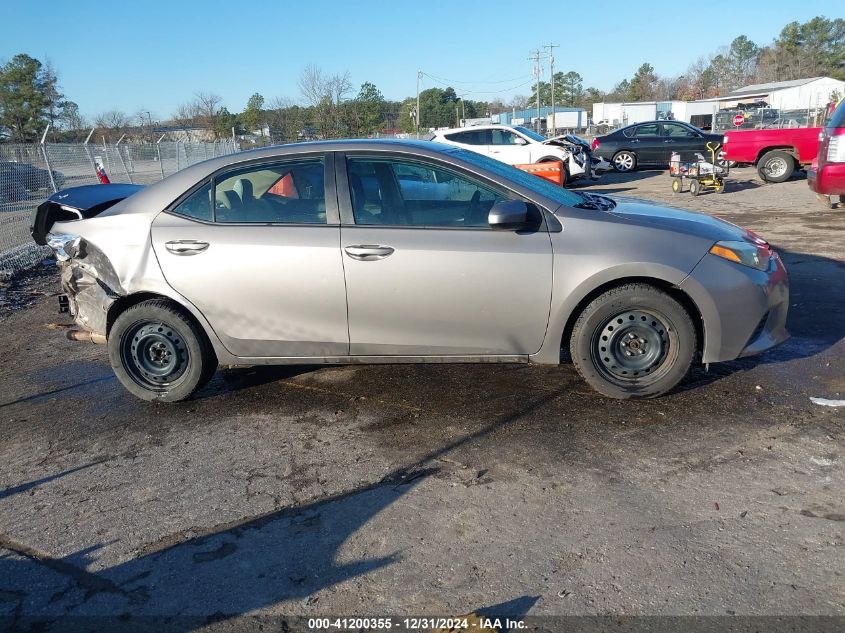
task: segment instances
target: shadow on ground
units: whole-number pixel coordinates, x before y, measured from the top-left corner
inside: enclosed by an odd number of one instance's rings
[[[343,545],[376,515],[398,502],[438,469],[430,467],[432,461],[456,448],[478,440],[513,423],[548,403],[562,392],[557,392],[529,401],[474,432],[435,449],[413,463],[396,469],[378,482],[302,506],[282,508],[268,514],[217,526],[197,535],[180,534],[126,562],[95,572],[87,571],[102,543],[59,559],[0,535],[0,547],[11,553],[0,557],[0,578],[8,590],[0,589],[0,622],[15,628],[63,629],[66,617],[89,618],[98,630],[142,622],[153,630],[188,631],[287,601],[301,599],[305,608],[317,604],[319,591],[384,568],[401,559],[401,551],[382,551],[376,542],[364,548],[375,555],[364,559],[347,558]],[[523,598],[479,611],[522,618],[537,598]],[[46,484],[91,464],[6,491]]]

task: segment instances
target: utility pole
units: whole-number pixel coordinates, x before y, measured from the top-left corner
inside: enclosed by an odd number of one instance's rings
[[[551,98],[551,108],[553,125],[552,128],[552,136],[554,136],[557,125],[556,114],[555,91],[554,59],[553,49],[560,46],[551,43],[547,45],[550,67]]]
[[[415,118],[416,130],[416,136],[419,141],[420,135],[420,82],[422,75],[422,71],[418,69],[417,73],[416,96],[416,114]]]
[[[539,132],[540,118],[540,80],[541,70],[540,61],[541,53],[539,49],[538,49],[530,53],[532,56],[527,59],[530,61],[534,60],[534,74],[536,78],[536,98],[537,116],[535,122],[535,131]]]

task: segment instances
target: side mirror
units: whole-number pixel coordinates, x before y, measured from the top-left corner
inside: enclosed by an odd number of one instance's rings
[[[523,138],[519,136],[513,135],[515,136],[515,140],[514,144],[519,146],[523,146],[528,144],[528,142]]]
[[[514,231],[522,230],[528,228],[533,224],[530,214],[529,208],[525,201],[521,200],[504,200],[496,203],[492,206],[488,214],[488,223],[493,230]]]

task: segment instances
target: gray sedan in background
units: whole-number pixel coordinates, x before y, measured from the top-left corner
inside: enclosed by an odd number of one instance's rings
[[[569,191],[485,156],[437,143],[360,140],[292,144],[236,154],[196,164],[152,186],[98,185],[61,191],[39,207],[32,221],[33,238],[55,249],[62,271],[63,303],[80,327],[71,337],[107,343],[112,366],[126,389],[144,400],[175,401],[185,399],[210,379],[218,365],[462,362],[560,363],[566,349],[580,374],[598,392],[614,398],[651,397],[667,393],[683,379],[694,360],[710,363],[759,353],[787,339],[788,275],[779,257],[761,237],[716,218],[635,201]]]

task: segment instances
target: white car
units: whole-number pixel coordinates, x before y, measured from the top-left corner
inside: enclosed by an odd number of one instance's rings
[[[541,135],[525,127],[493,124],[433,131],[432,141],[460,147],[495,159],[511,165],[527,164],[543,162],[562,162],[565,170],[564,183],[586,176],[594,176],[581,151],[556,139],[546,139]]]

